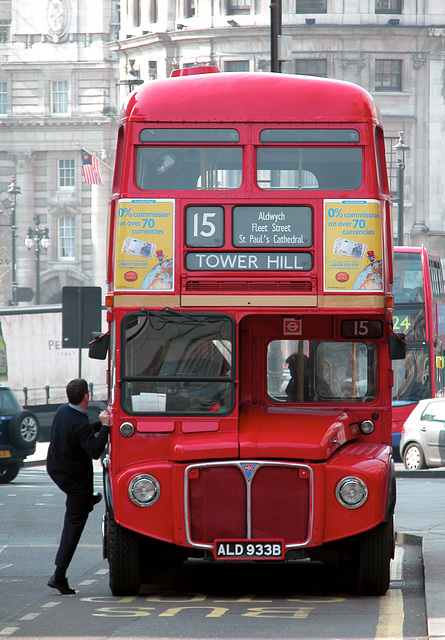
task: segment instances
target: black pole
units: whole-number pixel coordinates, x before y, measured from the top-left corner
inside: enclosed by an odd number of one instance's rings
[[[15,243],[16,235],[16,195],[15,193],[12,200],[11,209],[11,256],[12,278],[11,286],[12,288],[12,307],[17,305],[16,297],[17,297],[16,268],[16,241]]]
[[[397,237],[397,241],[399,246],[403,246],[404,242],[404,172],[405,166],[403,160],[399,160],[398,163],[398,218]]]
[[[83,292],[82,287],[78,287],[78,316],[77,320],[78,336],[78,378],[82,377],[82,332],[83,304]]]
[[[271,50],[271,71],[278,73],[280,72],[279,47],[279,36],[281,35],[282,21],[282,9],[281,0],[273,0],[270,5],[270,28]]]
[[[36,271],[36,287],[35,300],[37,305],[40,305],[40,241],[35,242],[35,249]]]
[[[17,293],[16,270],[16,211],[17,195],[21,194],[21,188],[16,186],[16,177],[12,175],[11,182],[6,192],[10,193],[11,201],[11,212],[10,223],[12,236],[11,239],[11,256],[12,278],[11,282],[12,294],[12,298],[11,302],[12,306],[17,306]]]

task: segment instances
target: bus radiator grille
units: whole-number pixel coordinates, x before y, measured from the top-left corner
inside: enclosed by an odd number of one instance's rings
[[[225,465],[195,465],[188,477],[188,524],[191,542],[198,545],[211,545],[215,539],[283,539],[286,544],[300,544],[306,541],[308,536],[310,503],[310,482],[307,474],[301,474],[301,468],[294,466],[249,463],[254,469],[250,479],[240,463],[229,463]],[[251,529],[249,535],[249,520]]]
[[[266,291],[279,292],[313,292],[313,284],[310,280],[304,281],[268,281],[270,280],[260,281],[224,280],[223,281],[215,280],[208,281],[202,280],[188,280],[185,284],[185,290],[188,291],[216,292],[221,291],[227,292],[246,291],[250,292],[255,291],[262,292]]]

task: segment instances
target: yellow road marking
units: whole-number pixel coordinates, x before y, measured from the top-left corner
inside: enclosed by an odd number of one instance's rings
[[[404,616],[402,591],[397,589],[388,591],[387,595],[380,598],[379,609],[379,616],[376,631],[375,640],[403,640],[403,630]]]
[[[403,640],[403,626],[404,620],[403,597],[401,589],[389,590],[386,596],[380,598],[379,607],[379,615],[376,633],[375,640]],[[404,577],[402,572],[404,551],[402,547],[396,547],[394,560],[391,563],[391,567],[390,580],[400,580]]]

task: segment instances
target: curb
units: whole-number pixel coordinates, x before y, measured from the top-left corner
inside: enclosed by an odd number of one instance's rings
[[[415,546],[423,546],[423,537],[419,535],[406,533],[402,532],[397,532],[396,530],[395,535],[397,544],[405,544]]]
[[[411,478],[432,477],[432,476],[441,478],[445,477],[445,468],[439,468],[437,469],[429,469],[414,471],[410,471],[402,469],[395,472],[396,477]]]

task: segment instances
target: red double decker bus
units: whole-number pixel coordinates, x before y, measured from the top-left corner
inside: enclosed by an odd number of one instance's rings
[[[369,94],[357,85],[324,79],[263,73],[222,73],[214,67],[174,72],[175,77],[142,85],[129,96],[120,119],[109,226],[107,318],[110,332],[92,342],[90,356],[97,357],[109,347],[109,403],[114,414],[109,447],[104,463],[105,492],[104,549],[110,568],[110,588],[114,595],[134,594],[153,577],[153,568],[193,558],[248,562],[313,560],[343,562],[350,572],[351,586],[363,593],[384,594],[388,588],[390,560],[393,555],[395,486],[391,444],[391,358],[404,357],[392,328],[392,237],[383,133],[379,112]]]
[[[443,273],[440,255],[422,245],[414,247],[398,246],[394,248],[394,307],[393,322],[395,331],[404,333],[407,342],[406,359],[394,362],[393,413],[393,447],[397,450],[399,446],[403,424],[419,401],[426,398],[445,397],[445,295]],[[409,462],[409,468],[416,468],[416,454],[413,450],[415,458]]]

